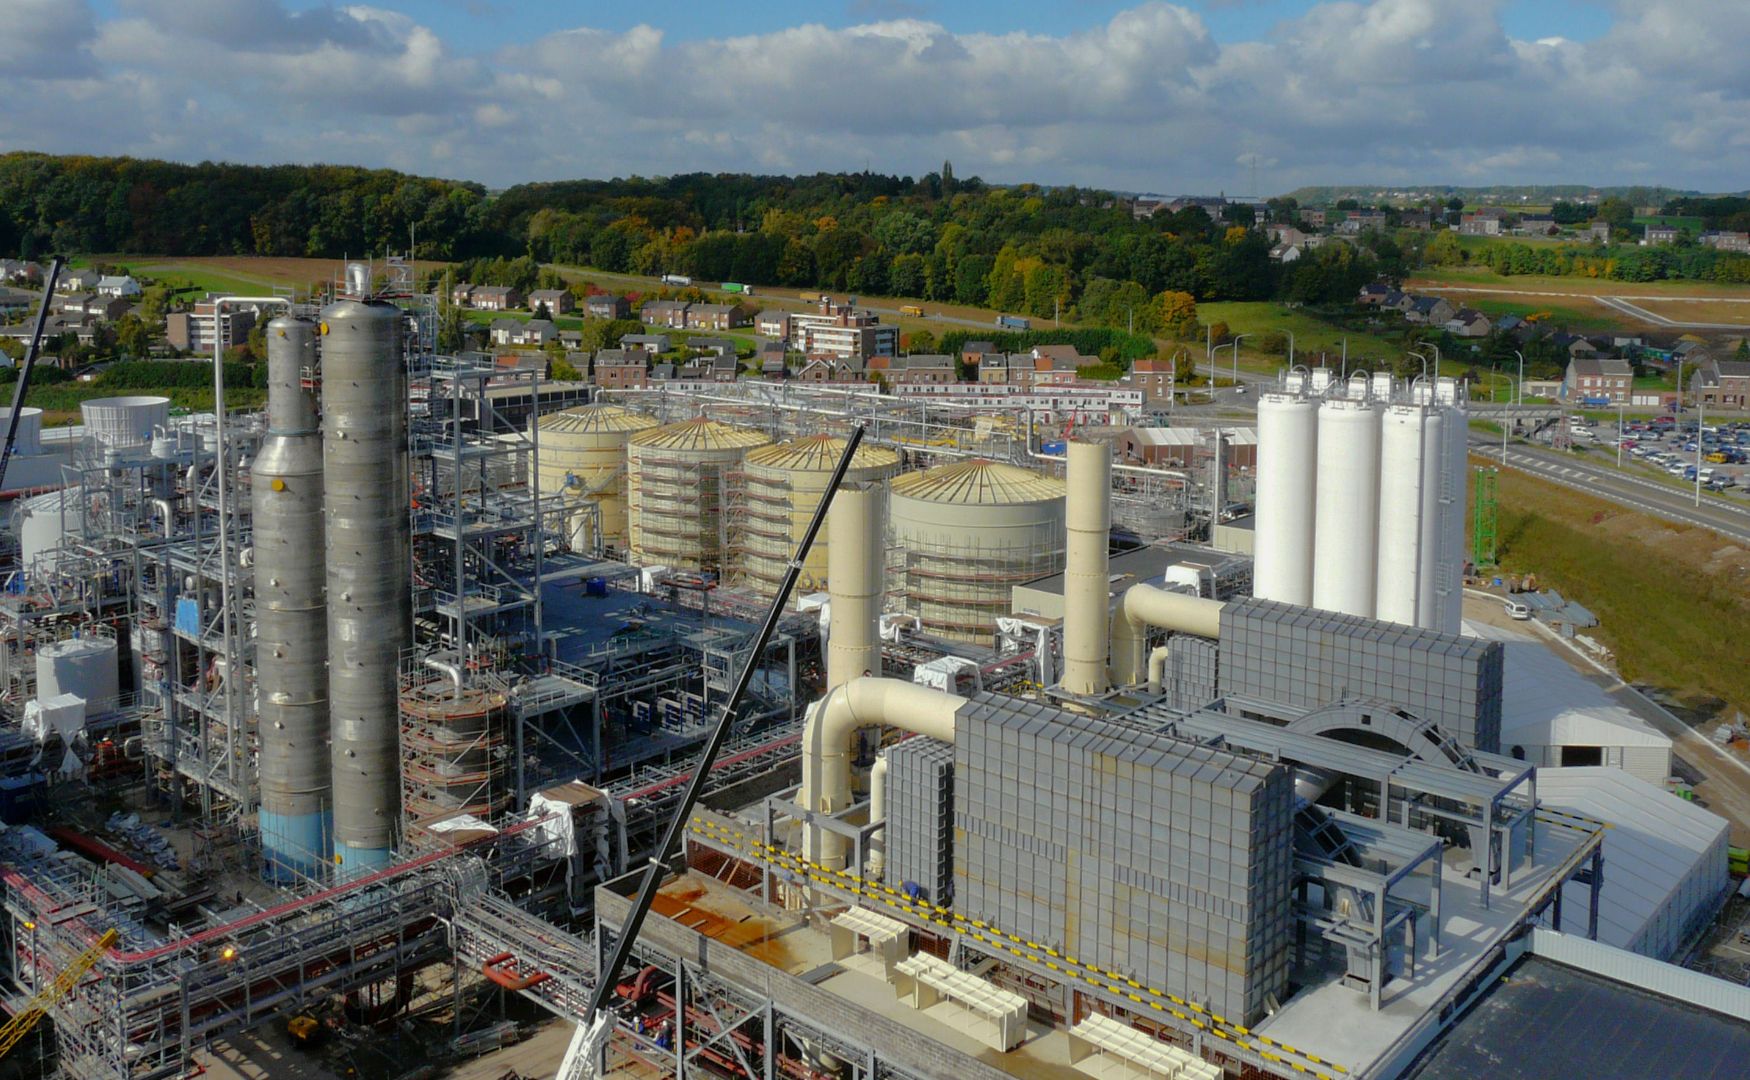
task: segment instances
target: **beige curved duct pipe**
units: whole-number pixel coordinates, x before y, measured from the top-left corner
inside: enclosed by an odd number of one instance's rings
[[[851,804],[850,785],[853,735],[859,728],[876,725],[890,726],[950,743],[954,741],[954,718],[965,699],[924,686],[895,679],[858,677],[834,689],[808,709],[803,736],[803,776],[798,802],[806,810],[827,815],[843,811]],[[834,869],[844,867],[846,841],[838,835],[811,827],[804,832],[804,857]]]
[[[878,754],[870,772],[869,821],[871,825],[885,821],[885,786],[889,769],[888,752],[884,749]],[[885,831],[880,835],[872,838],[868,864],[870,876],[879,880],[884,871]]]
[[[1137,584],[1126,590],[1118,612],[1113,621],[1111,649],[1114,682],[1120,685],[1134,685],[1148,676],[1148,659],[1145,652],[1149,627],[1213,638],[1219,638],[1221,610],[1226,606],[1224,602],[1166,590],[1151,585]]]
[[[1147,691],[1152,694],[1160,694],[1164,683],[1165,668],[1170,656],[1170,648],[1166,645],[1161,645],[1150,651],[1148,658],[1147,681]]]
[[[881,645],[878,626],[884,598],[884,554],[882,539],[885,484],[879,481],[840,485],[828,514],[827,578],[830,603],[827,649],[827,687],[829,691],[861,676],[881,674]]]

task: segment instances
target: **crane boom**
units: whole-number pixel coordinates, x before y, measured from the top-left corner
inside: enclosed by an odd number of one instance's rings
[[[52,982],[33,996],[24,1008],[0,1029],[0,1059],[4,1057],[21,1039],[33,1029],[49,1009],[70,993],[78,982],[110,949],[118,938],[117,930],[111,929],[103,933],[95,943],[58,974]]]

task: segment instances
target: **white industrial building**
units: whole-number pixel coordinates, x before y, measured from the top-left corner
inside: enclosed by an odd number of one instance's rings
[[[1538,793],[1544,808],[1605,822],[1604,857],[1607,869],[1600,896],[1598,938],[1600,942],[1659,959],[1669,959],[1712,917],[1730,883],[1727,864],[1728,824],[1725,819],[1616,768],[1582,767],[1539,770]],[[1586,917],[1587,888],[1570,881],[1562,887],[1568,911]]]
[[[1498,627],[1466,623],[1466,630],[1474,636],[1503,642],[1504,658],[1500,752],[1542,767],[1598,765],[1618,769],[1654,785],[1663,785],[1672,770],[1672,740],[1631,710],[1613,700],[1605,690],[1587,678],[1542,643]]]

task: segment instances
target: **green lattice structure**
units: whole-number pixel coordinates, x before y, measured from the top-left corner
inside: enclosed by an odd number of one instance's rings
[[[1498,523],[1496,488],[1498,469],[1490,467],[1478,467],[1475,472],[1472,553],[1474,565],[1478,568],[1493,567],[1498,563],[1497,535]]]

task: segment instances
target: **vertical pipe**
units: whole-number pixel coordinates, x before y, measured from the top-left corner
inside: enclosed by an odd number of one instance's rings
[[[334,791],[334,858],[342,877],[352,877],[388,863],[392,853],[399,792],[397,720],[399,653],[411,641],[409,480],[407,455],[406,376],[401,353],[401,312],[391,305],[343,299],[323,311],[323,406],[332,782]]]
[[[264,877],[277,882],[318,873],[330,860],[332,820],[328,730],[325,575],[323,554],[324,496],[322,449],[313,397],[302,388],[302,370],[313,365],[317,327],[307,320],[281,316],[268,323],[268,431],[253,466],[252,490],[257,642],[255,664],[259,698],[259,788]]]
[[[882,538],[885,484],[878,481],[842,485],[834,499],[828,517],[828,587],[830,598],[830,616],[827,655],[827,691],[864,675],[881,676],[879,621],[884,593],[884,552]]]
[[[1110,446],[1104,443],[1071,442],[1067,449],[1066,552],[1064,598],[1064,670],[1061,686],[1067,693],[1096,696],[1108,688],[1107,664],[1109,624]]]

